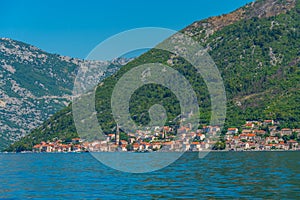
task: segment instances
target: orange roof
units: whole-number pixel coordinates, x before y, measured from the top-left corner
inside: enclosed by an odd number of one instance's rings
[[[287,128],[283,128],[282,131],[290,131],[292,129]]]
[[[169,130],[169,127],[168,126],[164,126],[163,129],[167,131]]]
[[[237,130],[237,128],[228,128],[229,131],[233,131]]]
[[[266,144],[266,146],[278,146],[278,144]]]
[[[201,143],[199,142],[192,142],[193,145],[197,145]]]
[[[161,142],[152,142],[153,145],[161,145]]]
[[[256,133],[266,133],[266,131],[262,130],[255,130]]]
[[[174,144],[170,141],[171,142],[165,142],[162,144],[166,145],[170,145]]]
[[[139,147],[139,144],[138,143],[134,143],[133,146],[134,147]]]
[[[255,137],[257,135],[252,133],[251,135],[251,133],[246,135],[249,137]]]
[[[41,146],[42,145],[38,144],[34,146],[32,147],[34,148],[40,148]]]
[[[279,138],[272,136],[270,136],[266,138],[267,140],[267,138],[270,139],[277,139]]]
[[[263,121],[268,123],[274,121],[272,120],[265,120]]]

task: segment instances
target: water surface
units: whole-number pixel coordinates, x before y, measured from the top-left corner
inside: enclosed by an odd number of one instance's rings
[[[16,199],[31,198],[66,199],[160,199],[189,198],[193,199],[220,198],[230,199],[234,198],[277,199],[300,199],[300,152],[214,152],[199,160],[197,153],[186,153],[176,162],[161,170],[144,174],[133,174],[116,171],[102,164],[88,153],[74,154],[0,154],[0,198]]]

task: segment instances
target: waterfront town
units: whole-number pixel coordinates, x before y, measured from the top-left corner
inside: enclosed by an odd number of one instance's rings
[[[98,140],[90,142],[84,140],[80,138],[73,138],[72,141],[67,143],[61,140],[56,140],[38,143],[33,148],[33,152],[84,152],[88,151],[93,152],[100,152],[131,151],[135,152],[172,151],[207,151],[212,150],[235,151],[266,151],[275,150],[279,151],[292,150],[300,150],[299,142],[300,138],[300,129],[279,128],[279,123],[272,120],[266,120],[262,121],[247,121],[242,127],[230,127],[222,135],[219,126],[204,126],[195,132],[191,132],[189,127],[182,127],[176,130],[167,126],[161,127],[157,127],[152,131],[138,131],[134,134],[125,134],[119,131],[119,127],[113,134],[108,134],[106,140]]]

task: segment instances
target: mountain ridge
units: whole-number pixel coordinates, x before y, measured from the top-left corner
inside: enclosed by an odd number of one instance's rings
[[[275,16],[279,14],[285,13],[293,8],[296,4],[296,0],[275,1],[273,0],[259,0],[261,1],[256,1],[248,4],[243,7],[239,8],[238,9],[227,14],[222,14],[224,15],[210,17],[206,19],[198,21],[193,22],[192,24],[187,27],[183,29],[183,32],[188,35],[194,37],[197,35],[202,33],[201,31],[197,31],[194,35],[193,31],[197,30],[201,27],[207,32],[205,38],[217,31],[221,30],[222,28],[232,24],[238,21],[244,20],[248,20],[254,17],[262,18]]]
[[[0,38],[0,45],[0,115],[0,150],[4,146],[19,139],[27,134],[33,129],[40,125],[53,114],[69,104],[71,99],[74,79],[79,65],[83,64],[89,66],[104,66],[109,65],[109,62],[103,61],[91,61],[73,58],[56,54],[51,54],[36,47],[19,41],[7,38]],[[120,65],[117,60],[108,68],[107,73],[104,69],[102,73],[99,78],[103,78],[116,72]]]

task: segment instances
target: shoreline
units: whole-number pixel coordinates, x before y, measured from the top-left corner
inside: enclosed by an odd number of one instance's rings
[[[177,151],[169,151],[157,152],[159,151],[153,152],[144,152],[126,151],[94,151],[88,152],[90,151],[80,152],[35,152],[31,151],[21,152],[0,152],[0,154],[74,154],[93,153],[141,153],[139,154],[148,153],[210,153],[235,152],[233,153],[238,152],[300,152],[300,150],[243,150],[239,151],[225,150],[204,150],[202,151],[181,151],[183,152]]]

